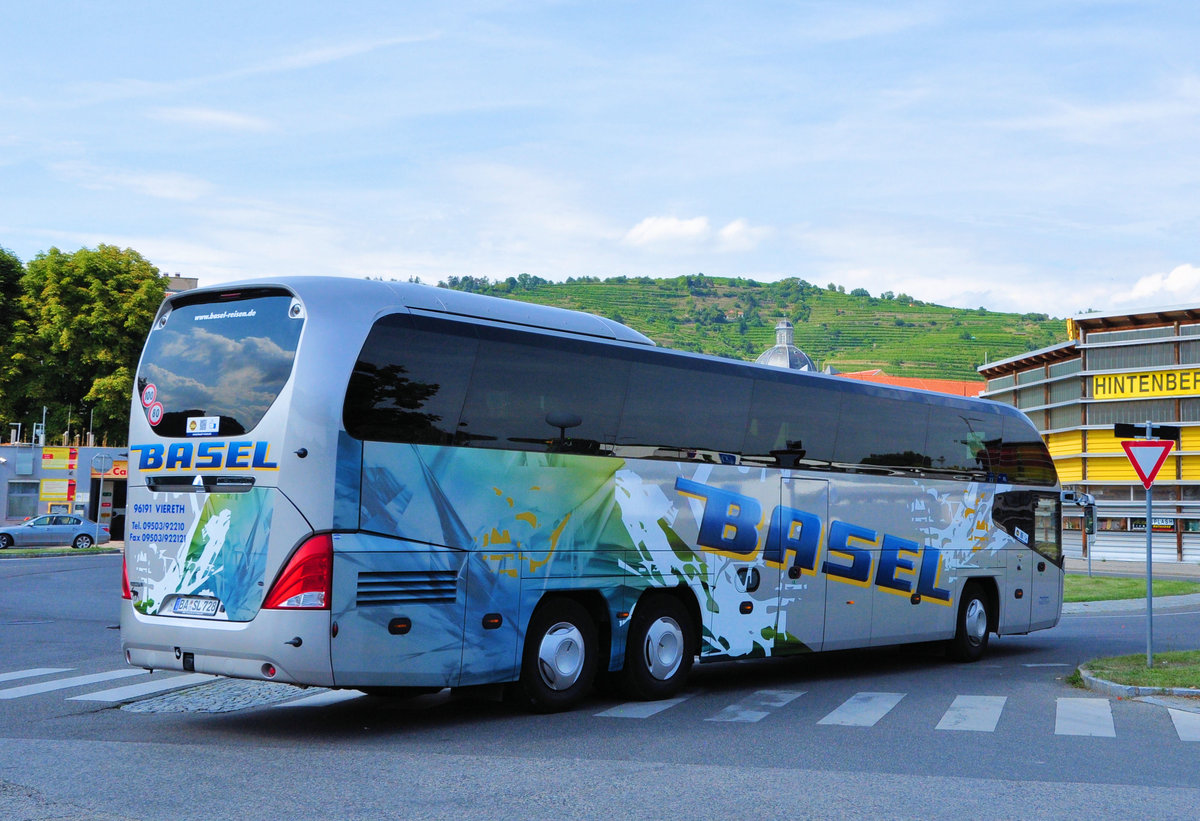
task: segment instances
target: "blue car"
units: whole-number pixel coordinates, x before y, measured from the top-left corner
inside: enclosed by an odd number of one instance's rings
[[[69,545],[74,548],[81,549],[109,541],[109,527],[74,514],[49,514],[36,517],[18,525],[0,527],[0,550],[13,546],[23,547],[28,546]]]

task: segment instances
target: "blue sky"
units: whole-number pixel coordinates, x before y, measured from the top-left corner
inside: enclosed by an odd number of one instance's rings
[[[0,2],[6,33],[0,55],[0,243],[25,261],[48,249],[114,244],[137,249],[164,272],[198,277],[202,284],[283,274],[369,275],[436,282],[450,275],[541,277],[704,274],[774,280],[786,277],[907,294],[941,304],[1071,315],[1087,309],[1116,310],[1200,302],[1200,4],[1189,2],[664,2],[248,3]]]

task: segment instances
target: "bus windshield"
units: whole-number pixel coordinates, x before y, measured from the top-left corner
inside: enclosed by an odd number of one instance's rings
[[[305,314],[299,302],[285,292],[260,290],[203,301],[183,301],[159,316],[148,338],[137,379],[137,389],[152,429],[160,436],[241,435],[255,428],[289,378]]]

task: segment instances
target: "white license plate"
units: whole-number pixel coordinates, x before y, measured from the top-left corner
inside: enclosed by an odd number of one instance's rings
[[[218,599],[195,597],[177,597],[174,602],[172,612],[177,615],[200,616],[214,616],[217,612],[219,604]]]

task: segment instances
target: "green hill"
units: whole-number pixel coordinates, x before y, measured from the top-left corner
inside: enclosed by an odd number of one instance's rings
[[[1065,340],[1066,322],[1039,314],[1013,314],[939,306],[888,292],[876,297],[859,288],[849,293],[835,286],[820,287],[795,278],[772,283],[698,275],[666,279],[616,277],[604,280],[586,277],[557,284],[526,274],[497,282],[475,277],[451,277],[440,286],[590,312],[617,320],[649,336],[662,346],[750,360],[775,343],[774,324],[785,317],[795,324],[795,343],[821,367],[832,366],[844,372],[880,368],[893,375],[976,380],[977,366]]]

